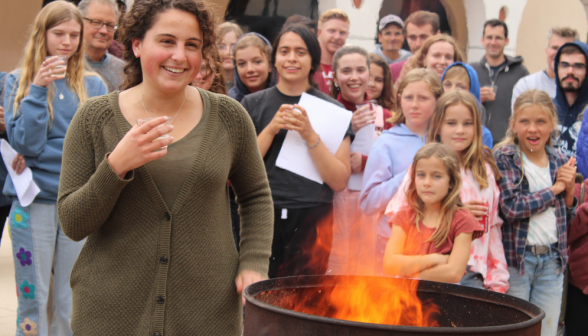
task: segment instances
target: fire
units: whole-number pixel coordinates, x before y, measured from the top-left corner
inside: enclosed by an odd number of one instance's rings
[[[281,290],[277,292],[266,292],[259,295],[258,299],[276,306],[304,313],[349,321],[380,324],[425,327],[434,327],[439,326],[436,319],[439,314],[439,308],[433,303],[428,301],[422,302],[418,295],[419,280],[388,277],[365,276],[349,277],[332,277],[326,284],[302,286],[304,288]],[[317,227],[317,235],[312,248],[312,256],[324,256],[330,252],[333,232],[331,225],[333,218],[326,218]],[[327,269],[326,265],[315,265],[325,262],[324,257],[312,259],[315,264],[309,269]],[[363,224],[357,225],[367,225],[363,219]],[[299,275],[311,275],[309,274],[295,274]],[[327,271],[326,275],[332,275]]]

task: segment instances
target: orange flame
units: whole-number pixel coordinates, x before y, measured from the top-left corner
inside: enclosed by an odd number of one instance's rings
[[[358,322],[395,325],[426,327],[434,327],[438,326],[435,315],[439,315],[439,308],[433,303],[428,301],[423,303],[417,295],[419,282],[411,279],[369,276],[365,277],[341,277],[335,280],[336,284],[326,283],[322,286],[283,290],[267,303],[299,312],[338,319]],[[317,235],[310,255],[321,257],[312,259],[313,265],[306,269],[326,269],[324,254],[330,254],[333,235],[332,216],[321,221],[317,226]],[[367,229],[371,219],[364,217],[353,225],[362,225]],[[350,252],[350,258],[356,258],[354,254]],[[267,292],[262,295],[268,299]],[[299,275],[315,275],[313,274],[295,274]],[[261,301],[267,301],[260,296]]]

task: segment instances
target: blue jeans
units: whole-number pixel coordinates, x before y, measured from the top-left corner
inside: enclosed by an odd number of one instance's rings
[[[555,336],[557,332],[561,306],[562,298],[564,275],[559,253],[550,249],[548,253],[536,256],[531,252],[525,252],[524,262],[525,264],[525,275],[520,275],[518,269],[508,266],[510,275],[509,284],[509,288],[506,294],[511,295],[529,301],[543,309],[546,315],[542,322],[541,336]]]
[[[10,214],[10,226],[11,238],[15,260],[15,271],[18,299],[17,322],[17,336],[35,335],[40,336],[71,336],[72,332],[70,327],[72,307],[72,294],[70,286],[70,274],[74,263],[83,247],[84,241],[75,242],[68,238],[62,231],[58,220],[56,204],[33,203],[27,207],[22,207],[17,200],[13,202]],[[47,307],[49,288],[52,266],[54,270],[53,303],[53,317],[50,331],[48,330]]]

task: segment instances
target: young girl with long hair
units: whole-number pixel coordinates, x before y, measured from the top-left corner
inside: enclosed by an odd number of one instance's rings
[[[392,81],[392,77],[389,66],[383,58],[377,54],[369,53],[370,67],[370,79],[368,85],[367,93],[370,99],[375,99],[379,103],[377,104],[390,111],[396,111],[397,107],[396,93]]]
[[[329,151],[313,128],[303,107],[297,105],[303,92],[341,106],[341,104],[312,86],[312,77],[320,65],[320,46],[315,36],[306,26],[298,24],[284,27],[275,41],[272,58],[280,78],[277,86],[246,96],[242,103],[249,113],[257,131],[259,150],[264,158],[266,169],[270,183],[274,205],[274,237],[270,262],[270,277],[317,274],[324,274],[326,270],[330,247],[319,253],[313,253],[313,247],[317,237],[317,227],[322,224],[326,230],[331,230],[334,192],[345,189],[350,175],[349,149],[352,135],[351,123],[335,155]],[[306,144],[310,154],[324,183],[320,184],[276,166],[277,159],[288,131],[297,131]],[[237,197],[237,203],[243,202]]]
[[[225,95],[212,93],[189,85],[199,72],[203,59],[210,54],[216,40],[214,13],[203,0],[146,0],[135,2],[122,21],[120,30],[126,64],[124,90],[89,100],[75,115],[64,142],[63,165],[58,198],[59,216],[65,234],[75,240],[87,239],[71,273],[74,308],[71,325],[75,335],[192,334],[195,330],[208,335],[238,336],[242,334],[242,291],[250,284],[266,278],[272,235],[273,219],[271,195],[251,119],[241,105]],[[242,204],[240,253],[236,251],[231,228],[227,179]]]
[[[70,273],[84,242],[79,240],[73,241],[64,235],[57,216],[57,197],[62,162],[63,142],[70,123],[79,106],[90,97],[107,94],[106,86],[97,75],[86,70],[83,59],[83,19],[76,7],[66,1],[55,1],[44,7],[35,19],[20,68],[8,75],[5,88],[6,130],[11,147],[19,154],[13,163],[13,167],[19,175],[25,167],[31,168],[33,180],[40,190],[31,204],[21,204],[11,177],[7,177],[3,192],[13,199],[10,216],[11,234],[13,250],[15,257],[15,271],[18,296],[18,329],[25,333],[34,331],[37,335],[60,334],[71,334],[70,324],[72,308],[72,295],[70,287]],[[53,318],[48,331],[47,304],[52,267],[55,271],[53,290]],[[67,63],[58,60],[58,56],[67,57]]]
[[[217,27],[216,32],[217,37],[216,46],[219,52],[221,58],[222,70],[225,81],[226,89],[229,90],[234,86],[234,69],[235,65],[232,53],[232,49],[237,41],[243,34],[242,29],[236,24],[232,22],[223,22]]]
[[[219,55],[215,52],[212,52],[202,63],[199,72],[190,85],[195,86],[208,91],[221,94],[228,94],[225,82]],[[212,72],[208,71],[211,67]]]
[[[546,315],[542,322],[542,335],[556,336],[562,297],[564,273],[567,263],[567,236],[568,226],[575,215],[576,200],[574,196],[574,185],[576,170],[574,157],[569,159],[552,147],[552,134],[557,124],[557,114],[552,100],[545,92],[537,90],[524,91],[516,100],[505,138],[495,146],[494,155],[502,177],[499,181],[500,193],[500,210],[504,223],[502,227],[503,243],[510,276],[508,294],[524,299],[536,304],[544,310]]]
[[[234,78],[235,83],[229,92],[229,96],[235,100],[240,101],[249,94],[256,92],[275,86],[277,81],[276,80],[275,70],[272,64],[272,48],[270,43],[263,35],[253,32],[244,35],[237,41],[232,50],[232,54],[235,61]]]
[[[420,68],[426,68],[432,70],[440,77],[441,77],[448,66],[454,62],[463,62],[465,59],[454,38],[445,34],[438,34],[430,37],[425,41],[420,49],[408,60],[406,65],[402,70],[399,79],[396,83],[399,83],[406,73],[413,69]]]
[[[464,90],[455,90],[446,94],[438,101],[428,136],[428,143],[440,142],[455,150],[459,158],[462,184],[459,194],[464,205],[480,221],[483,216],[487,217],[488,232],[472,242],[466,275],[461,279],[460,284],[505,293],[508,288],[508,281],[509,275],[506,263],[502,241],[501,227],[503,222],[499,215],[498,207],[499,199],[499,191],[496,180],[502,176],[497,168],[492,154],[488,148],[482,146],[481,125],[477,100],[473,95]],[[407,176],[386,209],[386,215],[391,218],[400,209],[406,205],[406,191],[411,179]]]
[[[374,246],[373,221],[373,216],[363,216],[358,203],[360,191],[360,186],[353,189],[346,188],[342,191],[335,194],[334,203],[334,216],[333,239],[329,263],[329,274],[373,274],[373,257],[374,251],[369,250]],[[333,58],[334,77],[331,86],[331,96],[341,103],[348,110],[353,113],[351,122],[354,133],[371,124],[375,124],[375,132],[365,135],[374,138],[384,130],[390,128],[391,124],[385,121],[392,117],[389,110],[373,102],[367,92],[370,79],[370,59],[366,50],[357,46],[344,46],[336,51]],[[352,151],[350,157],[351,173],[357,175],[353,178],[361,178],[368,157],[366,152]]]
[[[383,132],[376,140],[370,151],[363,177],[362,190],[360,196],[360,207],[365,214],[378,216],[376,255],[376,269],[379,274],[383,274],[382,265],[385,247],[390,236],[391,230],[384,212],[386,206],[397,191],[415,154],[425,143],[429,125],[436,103],[443,93],[443,89],[439,77],[429,69],[415,69],[408,73],[401,82],[398,92],[399,110],[390,120],[395,126]]]
[[[406,193],[408,205],[400,209],[390,220],[392,231],[386,247],[383,267],[386,274],[407,277],[412,277],[439,282],[456,283],[460,281],[465,273],[471,245],[473,232],[480,229],[480,225],[469,211],[463,208],[460,198],[461,179],[459,159],[455,151],[447,145],[434,142],[424,146],[415,155],[410,172],[410,180]]]

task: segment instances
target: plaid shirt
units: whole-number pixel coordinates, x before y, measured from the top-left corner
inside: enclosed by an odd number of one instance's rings
[[[549,188],[530,193],[529,184],[521,169],[522,165],[520,156],[516,146],[512,144],[499,148],[494,154],[498,168],[503,176],[498,183],[500,190],[500,215],[504,221],[502,228],[503,242],[507,263],[510,266],[518,268],[520,274],[524,274],[524,257],[530,217],[545,210],[550,207],[555,206],[558,236],[558,252],[560,252],[563,268],[565,270],[567,259],[567,226],[575,215],[576,199],[572,208],[567,208],[565,200],[565,191],[556,196]],[[547,153],[552,181],[556,180],[556,170],[567,162],[567,157],[547,145],[545,148]]]

